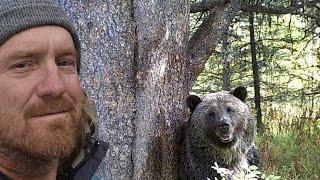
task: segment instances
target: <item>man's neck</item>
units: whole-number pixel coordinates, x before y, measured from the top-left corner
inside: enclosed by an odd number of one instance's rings
[[[55,180],[57,175],[58,160],[56,159],[49,160],[44,158],[31,156],[27,154],[12,150],[5,149],[0,147],[0,172],[7,176],[11,179],[18,180],[26,180],[30,179],[35,180]]]

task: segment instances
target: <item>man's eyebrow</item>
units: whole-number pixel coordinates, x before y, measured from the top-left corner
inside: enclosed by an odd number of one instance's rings
[[[59,56],[66,56],[70,55],[78,57],[78,52],[75,48],[71,47],[67,48],[61,49],[59,53],[58,52]]]
[[[41,56],[42,52],[38,50],[38,51],[34,49],[17,49],[15,50],[14,51],[7,54],[9,56],[7,57],[19,59],[20,58],[35,57]]]

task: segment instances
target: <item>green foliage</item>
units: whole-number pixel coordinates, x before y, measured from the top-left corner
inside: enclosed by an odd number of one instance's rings
[[[256,15],[255,25],[257,49],[257,55],[259,67],[261,94],[265,102],[283,102],[292,101],[292,103],[299,104],[300,99],[310,93],[320,89],[320,65],[319,52],[320,42],[318,37],[309,36],[305,36],[305,29],[307,25],[299,16],[285,15],[278,16],[272,15],[261,15]],[[233,35],[228,38],[229,59],[231,66],[231,86],[244,85],[248,87],[249,93],[253,96],[253,83],[251,59],[249,40],[249,33],[247,17],[243,14],[236,18],[234,23],[230,28],[228,33]],[[193,91],[199,94],[205,94],[216,91],[221,90],[222,86],[222,73],[223,67],[221,64],[222,58],[222,46],[220,45],[208,61],[203,72],[198,78]]]
[[[228,169],[219,167],[217,163],[215,161],[214,166],[211,167],[221,176],[221,178],[222,180],[226,180],[230,179],[235,180],[256,180],[260,179],[265,180],[277,180],[281,178],[281,176],[278,176],[270,174],[265,174],[259,171],[257,166],[250,166],[248,170],[246,171],[235,172]],[[213,178],[216,180],[218,180],[217,176]],[[207,179],[210,180],[210,178]]]

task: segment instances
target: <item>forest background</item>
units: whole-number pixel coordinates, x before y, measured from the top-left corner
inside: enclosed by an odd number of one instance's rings
[[[249,91],[248,103],[257,119],[259,129],[256,138],[263,164],[262,172],[281,175],[281,179],[319,179],[320,169],[320,62],[319,36],[320,18],[320,0],[176,0],[172,1],[156,0],[55,0],[70,16],[76,24],[81,41],[82,51],[82,58],[80,74],[81,86],[96,103],[99,122],[99,137],[111,144],[102,166],[105,179],[163,179],[167,180],[176,179],[178,174],[180,127],[188,116],[185,100],[189,93],[205,94],[242,85],[246,86]]]
[[[320,179],[320,50],[320,12],[320,1],[268,1],[258,1],[255,7],[259,10],[259,6],[268,5],[269,9],[261,9],[254,13],[243,11],[235,17],[227,31],[223,36],[215,51],[206,63],[204,71],[199,75],[195,84],[192,89],[192,93],[203,95],[221,90],[228,90],[239,85],[245,86],[249,92],[249,98],[247,102],[257,117],[258,125],[258,136],[256,140],[263,163],[262,172],[280,175],[282,179]],[[190,35],[199,27],[207,13],[207,10],[191,14]],[[199,5],[205,2],[193,1]],[[299,5],[303,8],[293,8]]]

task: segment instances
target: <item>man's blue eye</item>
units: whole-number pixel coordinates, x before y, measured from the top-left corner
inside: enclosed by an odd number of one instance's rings
[[[18,63],[20,64],[16,64],[11,67],[13,68],[26,68],[27,64],[25,63]]]
[[[9,68],[12,73],[19,74],[23,73],[28,72],[36,67],[37,66],[33,63],[28,61],[29,62],[21,62],[11,65],[10,68]]]
[[[75,62],[70,60],[64,60],[59,62],[56,64],[59,66],[75,66]]]

